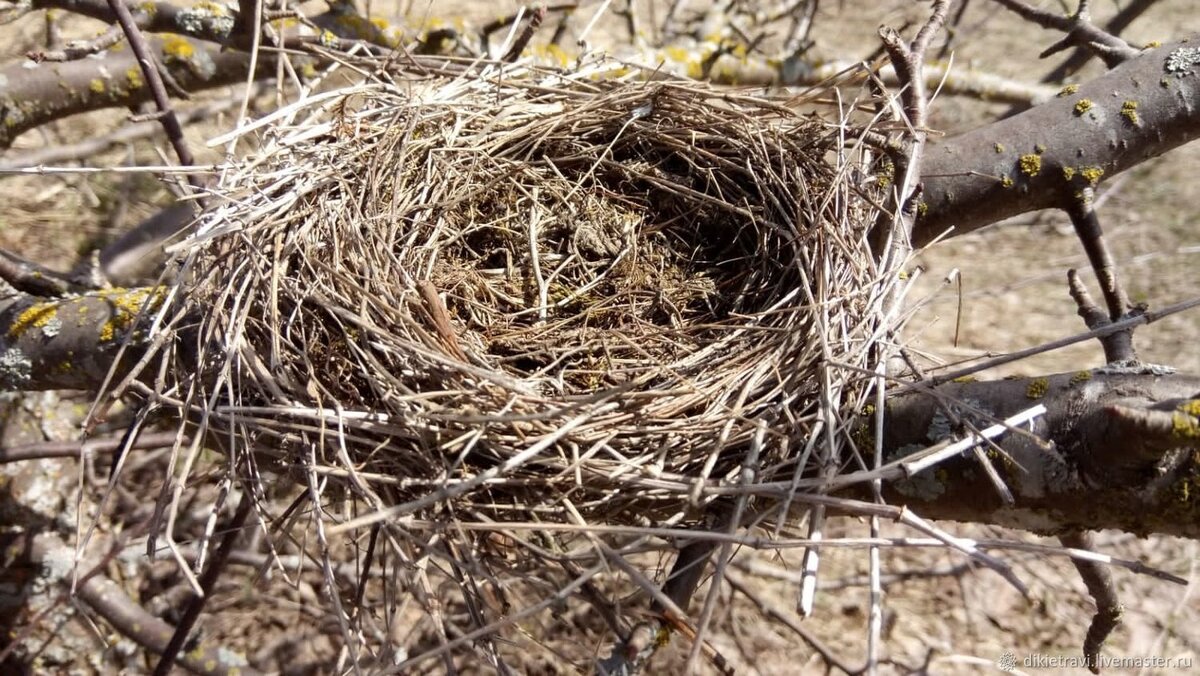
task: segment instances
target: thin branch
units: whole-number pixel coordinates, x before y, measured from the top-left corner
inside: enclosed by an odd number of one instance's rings
[[[757,593],[752,586],[737,572],[731,570],[726,572],[726,581],[732,589],[744,596],[754,604],[766,618],[780,623],[798,636],[818,654],[828,666],[839,669],[848,674],[862,673],[864,669],[851,667],[835,655],[832,648],[826,645],[814,634],[805,628],[799,618]]]
[[[109,6],[113,11],[126,37],[150,88],[153,98],[160,113],[159,120],[181,164],[185,166],[195,165],[194,158],[183,136],[182,126],[172,107],[157,60],[154,55],[153,51],[138,27],[124,0],[108,0]],[[199,190],[204,184],[202,179],[194,175],[189,175],[188,179],[194,189]]]
[[[199,580],[203,595],[192,597],[170,639],[161,651],[161,655],[154,672],[155,676],[166,676],[170,672],[206,602],[210,597],[219,576],[225,569],[226,563],[249,515],[254,501],[249,491],[244,491],[240,499],[238,507],[232,520],[226,527],[226,531],[221,543],[208,566],[201,575]]]
[[[120,28],[114,26],[104,33],[89,41],[79,41],[70,43],[62,49],[47,51],[32,51],[27,53],[27,57],[36,62],[48,61],[55,62],[72,61],[101,52],[112,47],[120,42],[124,34]]]
[[[1111,319],[1115,321],[1124,316],[1129,306],[1129,299],[1121,285],[1117,275],[1114,260],[1103,234],[1103,230],[1093,207],[1094,189],[1089,186],[1078,192],[1070,201],[1066,210],[1071,219],[1077,234],[1084,248],[1101,288]]]
[[[1134,0],[1122,8],[1104,27],[1104,32],[1117,37],[1148,9],[1160,0]],[[1076,48],[1069,57],[1044,76],[1041,81],[1045,83],[1061,82],[1070,75],[1078,71],[1094,56],[1093,52],[1083,46]]]
[[[0,171],[81,161],[110,149],[159,134],[163,126],[155,121],[128,124],[102,136],[88,138],[74,144],[49,146],[39,149],[24,149],[10,159],[0,159]],[[176,113],[182,125],[210,118],[234,106],[238,97],[232,97],[199,105]]]
[[[1072,46],[1086,47],[1099,57],[1111,68],[1138,55],[1139,51],[1135,49],[1123,40],[1092,24],[1090,20],[1087,0],[1081,0],[1075,13],[1067,17],[1033,7],[1020,0],[994,0],[1001,5],[1025,19],[1042,27],[1061,31],[1067,34],[1058,44],[1040,54],[1044,57]]]
[[[1121,621],[1124,607],[1120,602],[1111,571],[1108,567],[1094,561],[1073,558],[1072,562],[1083,580],[1097,607],[1084,642],[1083,651],[1089,670],[1096,675],[1100,672],[1099,665],[1100,651],[1108,637]],[[1074,549],[1091,550],[1095,547],[1094,537],[1090,532],[1074,531],[1061,535],[1059,538],[1063,545]]]
[[[874,248],[879,254],[885,253],[891,266],[902,265],[911,250],[913,230],[916,218],[918,201],[923,190],[919,178],[928,134],[925,129],[928,115],[928,100],[924,76],[926,51],[932,38],[944,24],[949,7],[949,0],[934,0],[931,14],[912,42],[907,45],[896,30],[889,28],[880,28],[879,35],[902,87],[900,95],[908,128],[903,149],[895,158],[895,177],[892,201],[891,227],[884,228],[882,221],[878,226]]]
[[[1096,305],[1076,271],[1072,268],[1068,273],[1069,292],[1078,309],[1078,313],[1084,320],[1089,329],[1097,329],[1109,326],[1112,322],[1108,314]],[[1132,341],[1133,327],[1126,330],[1099,337],[1108,364],[1136,362],[1137,358]]]
[[[0,250],[0,279],[18,291],[42,298],[58,298],[68,294],[95,290],[70,278],[66,275],[51,270],[31,261],[27,261],[10,252]]]
[[[539,6],[532,9],[529,13],[529,17],[524,28],[514,41],[506,53],[502,56],[501,60],[505,62],[511,62],[516,61],[527,46],[547,15],[547,9],[543,6]]]
[[[41,442],[0,448],[0,464],[36,459],[53,458],[78,457],[93,453],[111,452],[119,448],[123,439],[117,438],[77,441]],[[178,436],[174,431],[142,435],[130,446],[130,450],[140,450],[158,448],[172,445]]]
[[[1195,308],[1200,306],[1200,296],[1189,300],[1174,304],[1157,311],[1147,311],[1127,317],[1100,328],[1042,344],[1038,346],[1012,352],[985,360],[975,365],[936,375],[902,388],[901,392],[911,389],[921,389],[946,383],[975,374],[987,369],[992,368],[1096,338],[1100,338],[1139,326],[1152,323],[1165,317]]]

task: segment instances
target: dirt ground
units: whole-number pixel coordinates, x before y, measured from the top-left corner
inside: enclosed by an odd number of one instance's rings
[[[993,572],[974,568],[947,549],[895,548],[882,551],[886,590],[883,673],[998,674],[997,659],[1012,652],[1019,672],[1088,673],[1082,668],[1054,669],[1023,662],[1026,657],[1077,657],[1094,604],[1068,561],[1017,551],[999,552],[1031,589],[1027,599]],[[919,255],[922,279],[911,299],[933,298],[910,322],[911,347],[935,365],[1024,348],[1085,330],[1065,289],[1066,270],[1088,265],[1066,217],[1057,213],[1037,213],[941,243]],[[867,550],[856,548],[826,549],[815,616],[801,621],[795,612],[800,551],[739,552],[734,568],[756,598],[724,589],[709,641],[742,674],[826,674],[822,657],[781,622],[767,619],[764,606],[803,626],[849,666],[862,664],[867,634]],[[1106,183],[1099,194],[1101,216],[1132,298],[1155,309],[1200,294],[1200,233],[1193,185],[1200,172],[1200,144],[1192,144]],[[103,175],[95,177],[5,177],[0,213],[0,245],[59,268],[153,212],[169,197],[152,179]],[[1200,543],[1163,537],[1142,538],[1108,531],[1099,537],[1103,552],[1165,570],[1188,580],[1186,588],[1117,569],[1116,580],[1126,606],[1125,620],[1104,649],[1111,657],[1192,659],[1193,670],[1200,670]],[[223,585],[207,635],[226,637],[230,648],[252,654],[271,648],[279,653],[262,659],[291,673],[319,673],[303,666],[329,653],[333,632],[319,627],[313,607],[321,594],[310,588],[273,581],[248,598],[248,577]],[[1022,81],[1033,81],[1061,58],[1036,59],[1058,36],[1027,25],[992,3],[972,0],[954,37],[953,61]],[[823,1],[816,21],[814,54],[824,58],[865,58],[877,49],[876,27],[883,24],[899,26],[922,15],[924,2]],[[1200,313],[1172,316],[1139,331],[1136,344],[1144,360],[1200,372]],[[374,1],[371,12],[411,27],[433,17],[450,17],[472,26],[518,9],[517,1]],[[1171,40],[1200,31],[1200,15],[1193,0],[1162,0],[1125,34],[1132,44]],[[1085,343],[1007,366],[986,376],[1072,371],[1102,364],[1100,345]],[[932,126],[949,136],[1002,114],[1008,106],[944,97],[935,103]],[[17,151],[81,138],[121,123],[121,115],[108,112],[60,122],[20,138]],[[942,524],[960,537],[1054,544],[1052,540],[981,526]],[[37,45],[38,23],[28,18],[1,31],[22,36],[4,48],[5,58]],[[528,673],[579,673],[549,651],[530,647]],[[678,638],[653,664],[655,674],[678,671],[689,646]],[[144,141],[93,162],[153,161],[155,150]],[[863,537],[867,524],[842,519],[826,537]],[[230,120],[220,117],[187,132],[195,147]],[[1110,0],[1094,3],[1093,18],[1101,23],[1119,7]],[[1112,674],[1187,673],[1183,670],[1108,668]],[[670,3],[641,1],[640,11],[659,16]],[[614,36],[619,23],[609,16],[598,35]],[[941,281],[953,270],[960,272],[961,287]],[[897,526],[888,526],[885,535],[912,536]],[[1094,63],[1076,80],[1098,73]],[[138,662],[130,661],[126,673],[139,673]],[[708,4],[695,0],[684,4],[689,10]]]

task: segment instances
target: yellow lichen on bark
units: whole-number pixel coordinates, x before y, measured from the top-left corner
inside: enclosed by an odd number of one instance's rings
[[[18,338],[31,328],[43,328],[57,317],[59,307],[57,303],[49,302],[35,303],[20,313],[9,328],[7,336],[11,339]]]
[[[169,34],[163,36],[163,51],[168,59],[182,60],[186,60],[192,57],[195,53],[195,47],[186,39],[177,35]]]
[[[1030,154],[1024,155],[1019,158],[1019,166],[1021,173],[1029,177],[1034,177],[1040,173],[1042,165],[1042,161],[1039,154]]]
[[[156,288],[138,288],[136,289],[113,289],[100,292],[96,295],[111,304],[112,312],[110,317],[101,327],[99,336],[100,342],[109,342],[117,338],[120,332],[130,327],[143,309],[148,312],[157,309],[162,303],[164,296],[162,289]]]

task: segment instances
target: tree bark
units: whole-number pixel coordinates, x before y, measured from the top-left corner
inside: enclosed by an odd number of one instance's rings
[[[128,340],[123,363],[136,362],[146,342],[145,326],[153,312],[162,303],[163,291],[156,288],[111,289],[58,299],[43,299],[17,293],[0,301],[0,391],[68,389],[90,390],[100,387]]]
[[[1081,190],[1200,137],[1200,38],[1194,37],[1150,50],[1078,88],[1065,88],[1059,97],[1019,114],[929,146],[922,169],[923,199],[913,237],[915,246],[924,245],[944,234],[961,235],[1012,216],[1043,208],[1063,208]]]
[[[884,456],[890,463],[944,440],[964,436],[938,402],[980,429],[1041,402],[1048,411],[1033,423],[1032,435],[1009,431],[992,447],[982,446],[989,460],[1015,499],[1007,504],[973,455],[967,453],[908,477],[885,482],[884,497],[892,504],[907,504],[924,517],[999,525],[1044,534],[1113,528],[1144,536],[1154,532],[1200,539],[1200,404],[1200,376],[1177,374],[1123,373],[1118,369],[1100,369],[1042,377],[947,384],[937,388],[933,397],[916,392],[889,400],[885,416]]]

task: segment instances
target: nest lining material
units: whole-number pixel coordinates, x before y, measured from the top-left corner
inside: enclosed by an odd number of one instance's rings
[[[734,479],[755,434],[762,445],[760,482],[797,477],[797,457],[843,440],[835,425],[837,405],[855,406],[864,388],[852,368],[868,368],[881,290],[863,232],[877,214],[856,192],[838,130],[772,102],[691,83],[593,82],[588,75],[514,71],[510,68],[397,85],[375,81],[291,107],[268,127],[261,150],[221,183],[228,204],[212,212],[190,248],[191,308],[203,316],[206,333],[238,347],[202,375],[209,392],[221,390],[211,417],[278,449],[318,448],[317,459],[376,485],[375,506],[400,516],[447,504],[492,518],[560,519],[564,502],[589,522],[698,519],[684,487],[700,479]]]

